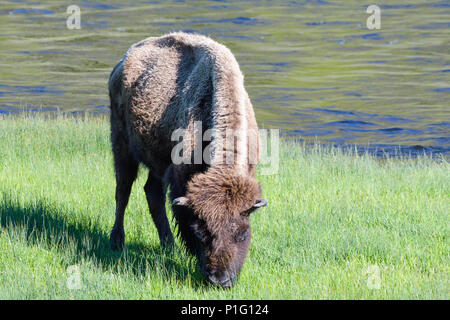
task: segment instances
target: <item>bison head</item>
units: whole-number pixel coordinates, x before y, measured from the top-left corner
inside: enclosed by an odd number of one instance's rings
[[[184,221],[188,226],[179,226],[182,237],[185,241],[189,250],[196,255],[202,272],[211,283],[226,288],[231,287],[237,279],[248,251],[251,237],[250,220],[250,214],[259,208],[268,205],[266,201],[260,198],[261,194],[260,186],[253,176],[237,174],[229,168],[211,168],[205,172],[194,176],[188,184],[186,195],[173,200],[174,206],[182,206],[189,210],[183,214],[190,215]]]

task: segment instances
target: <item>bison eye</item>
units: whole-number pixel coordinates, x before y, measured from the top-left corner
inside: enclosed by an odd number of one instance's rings
[[[202,233],[195,229],[193,229],[193,232],[196,237],[200,240],[204,239],[203,238],[203,237]]]
[[[235,241],[238,242],[242,242],[246,240],[247,240],[248,236],[248,231],[246,230],[242,232],[239,232],[235,237]]]
[[[198,223],[195,223],[191,225],[191,228],[193,232],[194,236],[200,240],[202,240],[204,239],[204,235],[201,230]]]

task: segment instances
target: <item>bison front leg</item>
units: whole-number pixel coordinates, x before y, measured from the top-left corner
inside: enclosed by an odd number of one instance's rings
[[[157,228],[162,248],[163,247],[167,247],[172,245],[174,241],[167,217],[165,207],[165,192],[166,190],[164,186],[163,182],[160,178],[155,176],[150,172],[146,183],[144,187],[149,208],[152,218]]]
[[[110,245],[112,250],[123,250],[125,236],[124,229],[124,215],[131,191],[132,185],[136,177],[138,169],[138,163],[136,163],[132,157],[126,156],[121,156],[115,153],[116,186],[116,190],[115,194],[116,204],[115,222],[110,237]]]

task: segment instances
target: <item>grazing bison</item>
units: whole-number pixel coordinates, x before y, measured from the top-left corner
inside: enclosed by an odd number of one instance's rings
[[[116,178],[116,219],[110,236],[111,248],[117,250],[124,246],[124,213],[133,183],[136,178],[139,162],[149,167],[149,176],[144,188],[152,218],[157,228],[162,247],[171,244],[173,240],[165,210],[166,189],[170,185],[170,196],[179,234],[189,252],[196,256],[203,274],[212,283],[226,288],[231,286],[237,278],[248,250],[251,235],[249,214],[267,203],[261,196],[261,188],[255,177],[255,166],[259,151],[259,138],[253,109],[243,83],[243,76],[233,55],[226,47],[204,36],[181,33],[172,33],[164,36],[148,38],[131,46],[122,59],[114,68],[109,78],[109,92],[111,104],[111,136]],[[200,143],[201,153],[207,155],[199,161],[185,161],[175,164],[173,160],[173,150],[180,142],[173,139],[173,132],[183,128],[183,159],[195,160],[196,140],[194,136],[209,133],[210,144]]]

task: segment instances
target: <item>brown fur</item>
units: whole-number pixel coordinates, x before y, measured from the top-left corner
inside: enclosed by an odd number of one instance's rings
[[[166,188],[170,183],[172,200],[182,197],[190,203],[186,206],[173,206],[180,234],[190,252],[196,255],[204,271],[222,283],[217,274],[228,275],[230,282],[239,272],[249,244],[250,232],[248,213],[261,195],[260,187],[254,176],[256,163],[249,163],[248,158],[257,158],[259,153],[259,137],[250,143],[246,140],[247,134],[258,130],[252,106],[244,87],[243,76],[233,55],[226,47],[204,36],[181,33],[173,33],[165,36],[148,38],[132,46],[112,71],[109,83],[109,91],[111,103],[111,135],[117,184],[116,191],[116,220],[111,235],[111,244],[114,250],[122,247],[124,242],[123,220],[124,212],[139,163],[144,163],[150,170],[145,190],[150,211],[163,245],[174,242],[164,207]],[[187,129],[188,135],[184,140],[193,158],[195,121],[202,121],[202,130],[216,129],[211,144],[213,163],[172,165],[171,152],[177,142],[171,141],[171,133],[178,128]],[[236,145],[230,146],[218,144],[228,130],[239,132]],[[221,160],[231,156],[235,161],[228,165],[222,164]],[[235,242],[236,237],[245,240]]]
[[[251,208],[255,201],[260,195],[259,183],[250,175],[243,176],[237,175],[232,168],[225,166],[211,167],[207,172],[196,175],[189,181],[186,196],[190,201],[192,208],[198,213],[199,217],[207,221],[215,222],[217,226],[217,230],[221,229],[226,222],[229,215],[235,216]]]

